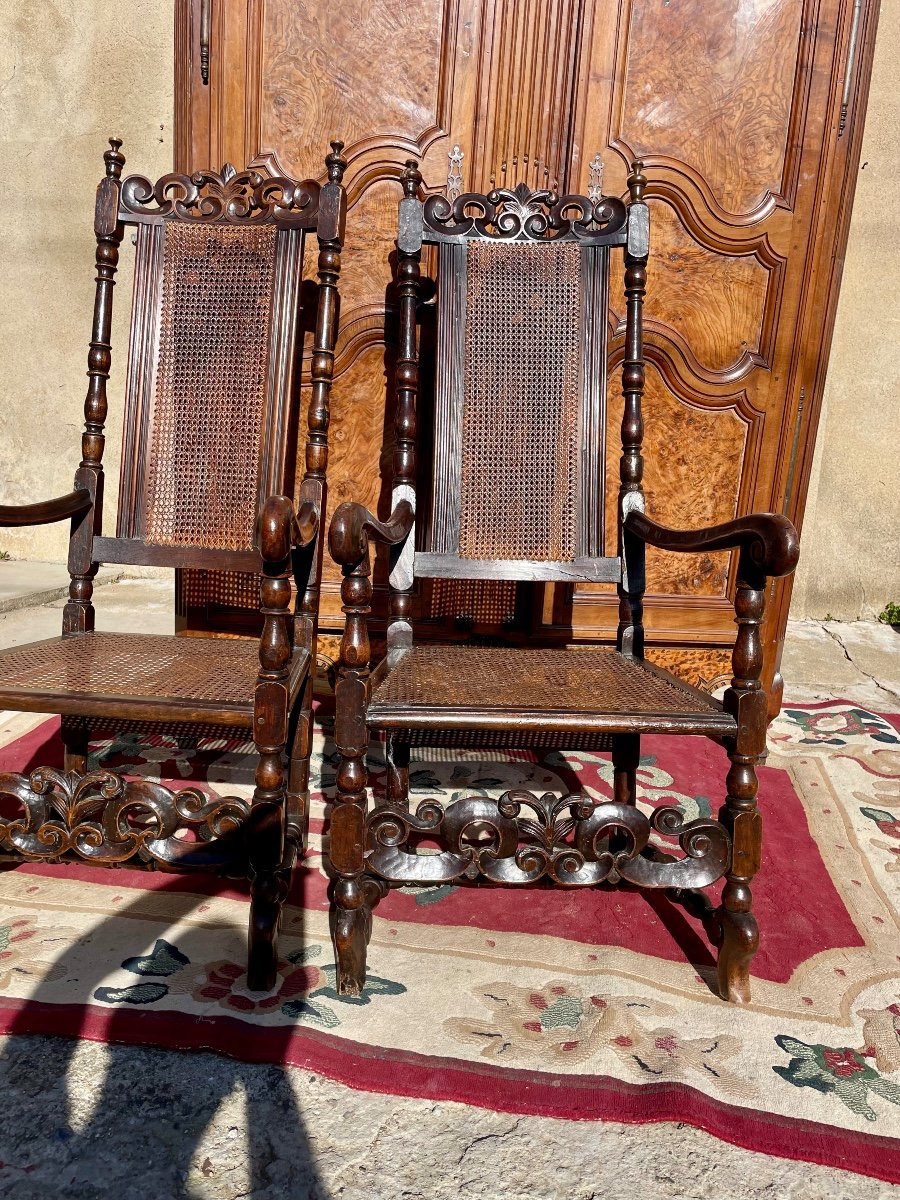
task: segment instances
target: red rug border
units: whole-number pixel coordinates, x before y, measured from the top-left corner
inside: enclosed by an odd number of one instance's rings
[[[585,1121],[618,1121],[628,1124],[685,1122],[737,1147],[782,1158],[850,1171],[893,1184],[900,1183],[900,1140],[776,1114],[755,1112],[714,1099],[684,1083],[636,1084],[606,1076],[580,1074],[568,1076],[430,1056],[395,1049],[383,1050],[348,1041],[315,1029],[266,1029],[224,1015],[189,1022],[181,1013],[123,1010],[4,998],[0,1002],[0,1035],[43,1035],[181,1051],[209,1051],[247,1062],[272,1063],[312,1071],[356,1090],[439,1101],[448,1100],[493,1111]],[[475,1074],[491,1084],[473,1100],[469,1080]],[[354,1064],[362,1057],[369,1062],[365,1083],[354,1078]],[[315,1045],[315,1055],[297,1053],[305,1041]],[[273,1059],[273,1042],[282,1053]],[[239,1038],[240,1054],[231,1049]]]

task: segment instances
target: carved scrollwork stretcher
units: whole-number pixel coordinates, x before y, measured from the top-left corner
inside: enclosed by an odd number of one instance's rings
[[[413,813],[402,806],[389,804],[377,806],[367,817],[367,871],[391,883],[440,884],[482,876],[501,885],[526,885],[545,877],[561,886],[578,887],[623,880],[642,887],[695,889],[709,885],[727,873],[731,855],[731,840],[725,827],[716,820],[702,818],[684,824],[677,808],[657,808],[650,817],[631,805],[595,800],[581,793],[558,797],[517,790],[505,792],[499,799],[475,796],[458,799],[444,808],[437,800],[424,800]],[[652,831],[677,837],[685,857],[676,859],[664,854],[644,854]],[[436,853],[410,850],[409,840],[434,839],[447,848]],[[530,810],[534,817],[521,815],[523,809]]]
[[[81,774],[42,766],[30,774],[0,773],[0,799],[12,798],[20,804],[23,813],[11,818],[0,818],[0,852],[33,861],[52,861],[71,856],[99,865],[159,866],[164,868],[216,870],[238,865],[242,852],[240,831],[250,812],[249,802],[236,796],[210,798],[194,787],[175,792],[154,781],[124,779],[109,771],[100,770]]]

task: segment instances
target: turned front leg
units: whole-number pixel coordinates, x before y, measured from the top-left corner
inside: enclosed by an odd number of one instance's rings
[[[368,553],[346,572],[342,584],[343,609],[347,617],[341,648],[338,679],[335,690],[335,738],[339,759],[336,782],[336,796],[330,824],[330,861],[336,875],[333,887],[334,913],[333,933],[337,963],[337,991],[354,997],[361,994],[366,979],[366,954],[371,925],[371,912],[364,880],[365,824],[367,797],[366,755],[368,747],[368,731],[366,723],[367,687],[370,649],[367,622],[372,593]]]
[[[767,698],[759,679],[762,666],[760,627],[763,615],[765,578],[744,551],[741,555],[735,609],[739,631],[732,658],[733,678],[723,703],[736,719],[738,733],[728,747],[731,764],[726,780],[727,798],[719,816],[732,835],[732,857],[717,915],[721,934],[718,968],[719,992],[724,999],[744,1004],[750,1000],[749,965],[759,945],[758,925],[752,910],[751,882],[760,867],[762,821],[756,802],[758,784],[755,766],[764,760],[767,719]]]
[[[758,948],[759,940],[758,923],[752,911],[751,881],[759,869],[761,852],[762,819],[756,805],[757,781],[755,765],[760,759],[756,757],[743,757],[735,751],[731,753],[732,764],[727,777],[727,800],[719,815],[732,834],[732,864],[726,876],[718,918],[722,938],[718,961],[718,981],[720,994],[723,999],[743,1003],[750,1001],[749,965]]]
[[[636,802],[636,773],[640,760],[640,734],[615,734],[612,743],[612,759],[614,782],[614,802],[634,806]]]
[[[247,829],[251,892],[248,964],[248,988],[267,992],[274,987],[277,976],[277,937],[283,905],[287,895],[294,848],[286,846],[286,794],[285,751],[288,739],[290,666],[293,652],[289,607],[291,599],[290,570],[290,502],[281,497],[268,500],[261,513],[259,525],[263,570],[260,580],[260,611],[264,620],[259,649],[260,668],[255,691],[253,737],[258,756],[254,793]]]
[[[407,743],[397,740],[394,734],[388,733],[385,743],[386,767],[386,799],[388,803],[409,807],[409,777],[410,747]]]

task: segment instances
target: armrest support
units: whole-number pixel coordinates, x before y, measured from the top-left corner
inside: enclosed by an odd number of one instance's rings
[[[333,558],[345,568],[352,567],[368,556],[370,536],[390,546],[396,545],[409,535],[414,523],[414,508],[408,500],[401,500],[386,521],[381,522],[361,504],[349,502],[339,506],[332,519],[329,532],[329,547]]]
[[[319,530],[319,508],[310,501],[303,502],[296,511],[290,499],[284,496],[271,496],[263,503],[259,518],[259,549],[264,563],[275,564],[284,562],[290,555],[292,550],[308,547],[315,539]]]
[[[785,516],[772,513],[755,514],[718,525],[694,531],[672,530],[658,524],[639,511],[633,511],[624,516],[623,529],[640,540],[660,549],[676,552],[701,552],[740,548],[749,565],[766,577],[780,577],[790,574],[796,566],[799,555],[799,540],[795,527]]]
[[[0,527],[19,527],[34,526],[58,522],[87,512],[93,505],[93,497],[86,489],[76,489],[67,494],[48,501],[22,505],[0,505]]]
[[[287,496],[271,496],[262,505],[258,520],[258,541],[262,564],[260,579],[260,609],[263,619],[263,628],[259,646],[259,669],[254,702],[254,739],[260,756],[256,774],[255,804],[283,803],[283,771],[280,758],[289,736],[288,683],[296,630],[295,615],[289,610],[292,593],[290,580],[295,549],[307,550],[308,570],[312,571],[313,548],[319,529],[319,506],[311,501],[303,501],[297,511]],[[301,643],[311,651],[311,639],[301,638]],[[307,584],[298,581],[300,596]]]

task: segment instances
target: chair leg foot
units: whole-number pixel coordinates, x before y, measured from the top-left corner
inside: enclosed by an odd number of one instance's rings
[[[280,918],[280,906],[272,899],[270,886],[266,882],[255,880],[251,896],[247,980],[249,991],[266,992],[274,988],[277,976],[277,937]]]
[[[251,813],[251,820],[255,819],[256,827],[250,837],[250,910],[248,940],[248,988],[252,991],[270,991],[276,984],[278,963],[277,941],[283,907],[289,891],[291,874],[297,845],[290,839],[284,839],[282,831],[284,817],[282,805],[267,805],[256,806]]]
[[[370,877],[338,879],[334,887],[333,932],[337,971],[337,990],[340,995],[360,996],[364,989],[367,971],[367,948],[371,933],[373,909],[388,889],[381,881]]]
[[[721,931],[721,940],[717,967],[719,995],[725,1000],[741,1005],[751,1001],[749,974],[749,965],[758,947],[759,941],[758,925],[755,916],[750,912],[730,912],[723,906],[717,911],[717,922]]]

